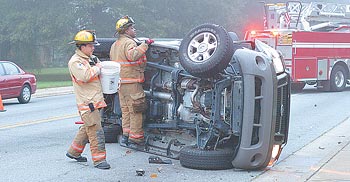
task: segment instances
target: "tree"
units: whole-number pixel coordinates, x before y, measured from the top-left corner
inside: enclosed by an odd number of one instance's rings
[[[38,67],[53,66],[61,64],[65,66],[69,58],[73,53],[74,47],[67,44],[80,29],[92,29],[97,31],[97,37],[112,37],[115,32],[115,24],[118,19],[124,15],[129,15],[133,17],[136,22],[137,36],[154,38],[159,37],[166,37],[181,38],[191,29],[195,26],[204,23],[214,23],[222,25],[229,31],[234,31],[243,36],[242,27],[246,26],[246,21],[249,17],[247,7],[254,0],[243,1],[221,0],[212,1],[210,0],[196,0],[192,1],[180,0],[96,0],[63,0],[59,1],[51,0],[0,0],[2,5],[0,8],[1,22],[0,32],[0,59],[9,59],[17,62],[26,67]]]
[[[57,47],[57,45],[61,45],[67,41],[67,34],[71,28],[70,24],[74,21],[73,17],[69,16],[69,9],[66,5],[70,1],[66,0],[61,1],[29,0],[22,1],[20,0],[2,0],[6,2],[1,5],[2,26],[0,30],[3,34],[0,36],[1,48],[1,58],[5,57],[6,59],[10,59],[16,62],[20,62],[24,67],[39,67],[48,62],[53,60],[42,60],[52,55],[52,49]]]

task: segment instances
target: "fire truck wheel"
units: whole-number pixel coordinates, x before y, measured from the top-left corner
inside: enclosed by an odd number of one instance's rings
[[[180,62],[184,69],[193,75],[200,77],[213,77],[216,73],[220,72],[227,67],[231,59],[234,52],[233,46],[233,42],[226,30],[221,26],[213,24],[203,24],[197,27],[196,27],[189,32],[183,39],[180,46],[179,51],[180,55],[179,56]]]
[[[336,65],[333,69],[331,73],[330,81],[331,87],[331,91],[337,91],[335,92],[343,91],[346,85],[346,72],[344,68],[340,65]]]
[[[179,158],[180,162],[181,165],[188,168],[210,170],[228,169],[233,168],[232,162],[234,154],[234,151],[231,149],[225,148],[227,149],[208,150],[204,150],[196,148],[198,147],[192,146],[185,146],[180,152]]]

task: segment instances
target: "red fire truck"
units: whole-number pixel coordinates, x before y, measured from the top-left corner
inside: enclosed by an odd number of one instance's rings
[[[302,3],[298,1],[290,1],[286,3],[268,4],[264,5],[265,14],[264,19],[264,30],[256,30],[248,31],[245,36],[246,40],[258,39],[277,49],[284,58],[284,62],[292,78],[292,89],[296,90],[300,90],[304,88],[305,84],[314,85],[319,89],[330,91],[342,91],[349,82],[350,74],[349,75],[350,59],[350,5],[330,3]]]

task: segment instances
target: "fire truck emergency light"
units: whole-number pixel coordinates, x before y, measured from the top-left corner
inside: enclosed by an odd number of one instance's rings
[[[275,35],[275,37],[279,35],[279,32],[275,31],[273,31],[271,32],[274,37]]]

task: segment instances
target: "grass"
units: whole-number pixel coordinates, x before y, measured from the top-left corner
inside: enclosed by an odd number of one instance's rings
[[[72,82],[71,80],[69,81],[51,81],[53,82],[47,81],[38,81],[37,83],[37,87],[38,89],[49,88],[59,87],[72,86]]]
[[[65,68],[47,68],[35,69],[27,70],[27,71],[35,74],[36,75],[43,75],[60,74],[69,74],[69,71],[67,67],[63,67]]]
[[[37,87],[38,89],[49,88],[59,87],[72,86],[72,82],[70,77],[68,68],[64,67],[66,68],[46,68],[38,69],[26,70],[36,75],[37,81]]]

